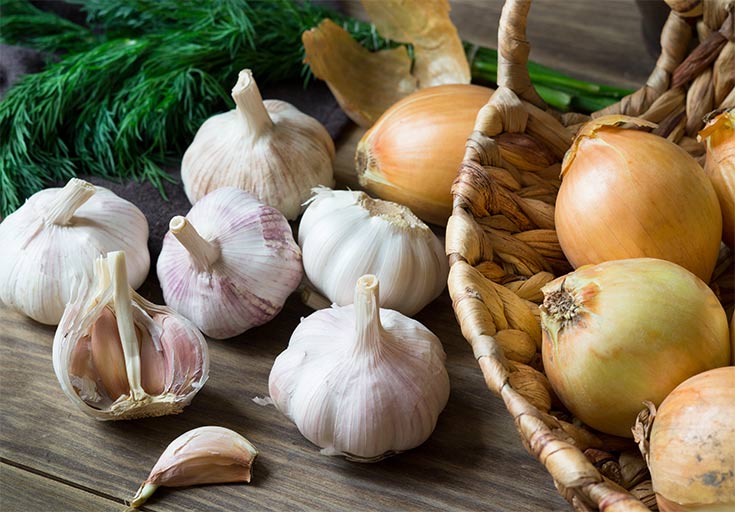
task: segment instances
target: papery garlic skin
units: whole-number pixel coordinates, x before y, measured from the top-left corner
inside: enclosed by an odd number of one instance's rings
[[[171,223],[172,229],[165,235],[157,266],[157,271],[166,304],[190,320],[203,332],[212,338],[223,339],[238,335],[252,327],[264,324],[280,312],[287,298],[298,286],[302,277],[301,251],[294,240],[290,226],[281,213],[273,207],[264,205],[248,193],[239,189],[229,187],[215,190],[197,202],[185,217],[175,217]]]
[[[334,190],[319,187],[300,221],[298,237],[303,254],[304,270],[310,282],[333,303],[342,306],[352,303],[354,295],[354,284],[361,275],[375,274],[381,283],[381,306],[412,316],[441,294],[447,284],[448,264],[443,245],[430,228],[403,206],[391,202],[373,199],[363,192]]]
[[[17,210],[0,223],[0,301],[41,323],[55,325],[59,323],[66,304],[71,300],[74,289],[91,283],[95,258],[112,251],[120,250],[128,252],[127,269],[130,286],[138,289],[149,272],[150,258],[147,247],[148,225],[145,216],[136,206],[104,188],[74,178],[63,188],[49,188],[34,194]]]
[[[332,186],[335,149],[330,135],[317,120],[301,112],[289,103],[277,100],[263,100],[250,70],[242,70],[232,93],[237,109],[209,118],[199,129],[194,140],[183,156],[181,174],[186,194],[192,204],[215,189],[228,186],[240,188],[254,194],[260,201],[279,210],[289,220],[295,220],[303,210],[302,204],[309,198],[311,189],[319,185]]]
[[[188,431],[172,441],[159,458],[146,480],[141,486],[131,502],[131,507],[138,508],[161,486],[174,487],[216,483],[251,482],[251,467],[258,454],[257,449],[245,438],[232,430],[216,426],[205,426]]]
[[[208,379],[209,359],[207,345],[201,333],[186,319],[169,308],[152,304],[135,293],[127,284],[124,252],[115,252],[95,261],[94,283],[81,289],[77,297],[67,305],[55,335],[53,345],[53,367],[63,391],[83,413],[100,420],[132,419],[180,413]]]
[[[449,379],[444,365],[445,354],[438,338],[418,322],[393,311],[378,308],[378,280],[373,276],[362,276],[356,285],[354,305],[320,310],[303,319],[292,335],[287,349],[276,358],[269,379],[269,392],[277,408],[295,423],[301,433],[310,441],[323,449],[322,454],[343,455],[352,460],[370,462],[416,447],[425,441],[434,429],[438,416],[445,406],[449,395]]]

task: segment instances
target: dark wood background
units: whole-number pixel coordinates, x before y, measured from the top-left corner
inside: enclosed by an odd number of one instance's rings
[[[62,393],[52,370],[51,349],[54,328],[42,326],[0,305],[0,507],[3,511],[122,510],[167,444],[183,432],[210,423],[234,429],[247,437],[260,451],[251,484],[216,485],[170,491],[161,488],[143,509],[152,511],[305,510],[434,510],[541,511],[568,510],[543,467],[524,451],[502,402],[485,389],[480,372],[456,324],[447,292],[415,317],[443,340],[452,387],[451,397],[432,437],[421,447],[376,464],[364,465],[321,455],[275,408],[258,406],[250,399],[267,395],[267,379],[273,360],[285,347],[300,318],[311,313],[294,295],[274,321],[230,341],[210,341],[211,365],[210,380],[188,408],[179,416],[124,422],[98,422],[80,414]],[[590,1],[538,0],[532,8],[529,29],[533,59],[582,78],[633,88],[643,83],[655,60],[645,45],[638,6],[632,0]],[[463,39],[493,47],[502,1],[460,0],[452,2],[452,15]],[[352,164],[355,144],[362,132],[348,124],[336,137],[338,152],[336,171],[341,183],[354,186]],[[338,2],[340,7],[361,17],[359,2]],[[148,287],[142,293],[158,301],[160,291]],[[143,210],[156,210],[156,204],[144,204]],[[312,94],[295,89],[295,94]]]

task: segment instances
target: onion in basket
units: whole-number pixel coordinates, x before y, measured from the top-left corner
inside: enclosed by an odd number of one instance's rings
[[[541,310],[543,334],[542,354],[545,371],[553,388],[566,407],[586,424],[606,433],[630,437],[633,423],[645,399],[657,405],[680,383],[697,373],[729,364],[731,353],[727,317],[715,294],[696,276],[671,262],[649,258],[608,261],[598,265],[588,265],[549,283],[543,288],[544,300]]]
[[[563,162],[562,181],[555,208],[555,222],[561,248],[574,267],[616,259],[647,257],[665,259],[681,265],[708,282],[717,261],[722,233],[722,221],[716,193],[700,165],[680,147],[657,135],[618,127],[622,123],[631,123],[647,127],[656,126],[645,121],[624,116],[603,116],[583,126]]]
[[[648,461],[658,505],[661,511],[735,511],[735,367],[730,366],[701,373],[685,381],[668,395],[656,413],[650,433]]]

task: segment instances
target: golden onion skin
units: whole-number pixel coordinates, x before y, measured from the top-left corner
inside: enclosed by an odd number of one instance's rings
[[[452,202],[451,187],[456,176],[464,153],[466,140],[472,131],[477,113],[488,101],[493,91],[489,88],[466,84],[453,84],[426,88],[412,94],[396,103],[382,115],[372,128],[365,133],[358,145],[355,159],[360,184],[370,192],[381,198],[408,206],[419,218],[435,224],[445,225],[451,213]]]
[[[708,371],[692,377],[681,384],[669,394],[658,409],[651,429],[649,449],[649,466],[659,508],[662,512],[679,511],[735,511],[735,367],[729,366]]]
[[[728,322],[725,312],[710,288],[692,273],[668,261],[646,258],[613,261],[582,267],[549,283],[542,289],[545,297],[541,310],[543,363],[546,374],[555,392],[568,409],[589,426],[613,435],[631,437],[631,429],[645,399],[657,405],[679,384],[691,376],[709,369],[729,365],[731,353]]]
[[[723,239],[730,248],[735,249],[735,108],[717,115],[700,133],[704,140],[707,152],[704,170],[712,182],[719,201],[722,212],[723,224]]]
[[[708,282],[717,261],[722,233],[722,219],[716,194],[702,168],[686,151],[659,136],[640,131],[602,125],[585,131],[584,126],[563,164],[562,182],[556,202],[555,223],[560,244],[565,255],[574,267],[618,259],[648,257],[664,259],[679,264]]]

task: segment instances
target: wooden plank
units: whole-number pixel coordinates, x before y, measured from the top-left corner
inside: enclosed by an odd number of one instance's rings
[[[25,470],[0,462],[0,506],[4,512],[23,512],[47,510],[85,512],[119,512],[123,507],[122,503],[108,499]]]
[[[642,30],[642,17],[635,0],[592,1],[588,0],[534,0],[529,15],[527,37],[531,44],[530,59],[581,79],[623,87],[637,88],[643,84],[655,65],[655,58],[647,49]],[[452,18],[463,40],[487,47],[497,48],[497,28],[504,0],[450,0]],[[366,15],[360,3],[356,1],[339,2],[339,6],[348,13],[362,19],[366,19]]]
[[[434,331],[444,343],[452,388],[450,400],[430,440],[419,448],[376,464],[359,464],[321,455],[277,409],[255,405],[250,399],[267,394],[267,379],[273,360],[287,344],[292,328],[310,311],[293,296],[279,316],[269,324],[230,341],[211,341],[210,346],[212,364],[210,380],[182,415],[126,422],[98,422],[79,413],[61,392],[51,366],[52,328],[41,326],[3,307],[0,311],[0,364],[3,414],[0,420],[0,456],[19,464],[122,500],[130,497],[168,443],[183,432],[201,425],[215,424],[234,429],[249,438],[263,454],[255,464],[253,484],[212,486],[161,492],[151,500],[149,509],[164,511],[257,509],[402,510],[428,509],[455,510],[567,510],[542,466],[525,453],[503,404],[486,389],[481,374],[453,318],[450,299],[446,293],[415,317]]]

